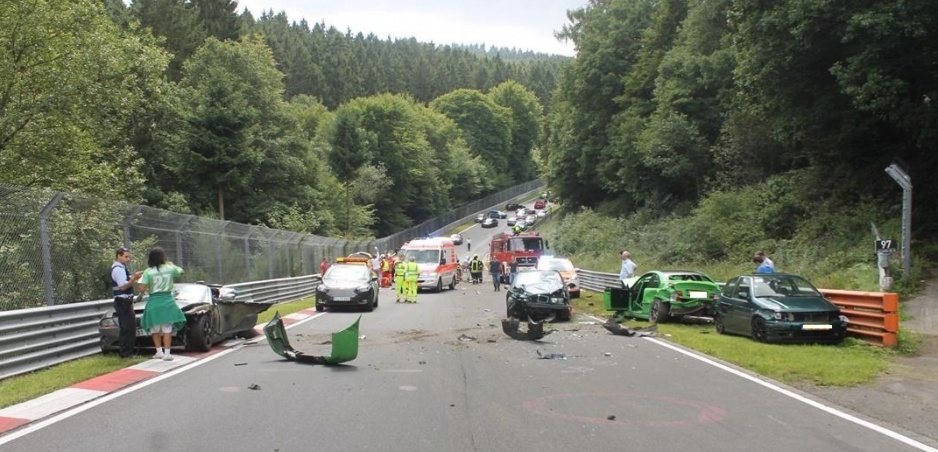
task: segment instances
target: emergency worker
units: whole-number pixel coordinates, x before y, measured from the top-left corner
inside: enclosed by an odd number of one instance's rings
[[[479,258],[478,254],[475,254],[470,262],[470,271],[472,278],[473,284],[477,284],[482,282],[482,273],[484,269],[484,264]]]
[[[386,254],[382,256],[381,265],[381,287],[390,287],[391,273],[390,275],[391,265],[390,256]]]
[[[394,280],[396,296],[396,304],[406,300],[406,285],[405,281],[406,263],[400,260],[396,262],[394,269]]]
[[[405,283],[407,287],[406,302],[413,303],[417,303],[417,283],[419,275],[419,267],[415,260],[415,256],[410,256],[405,269]]]

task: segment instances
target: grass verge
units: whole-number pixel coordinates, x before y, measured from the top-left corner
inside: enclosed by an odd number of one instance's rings
[[[667,324],[658,325],[658,333],[661,338],[791,385],[852,386],[870,382],[889,368],[891,362],[897,352],[869,345],[862,341],[850,338],[839,346],[819,345],[787,345],[758,343],[746,337],[717,334],[713,325]],[[602,294],[585,290],[579,299],[572,300],[576,313],[593,315],[602,318],[607,318],[612,314],[604,309]],[[649,326],[645,321],[626,321],[622,325],[633,328]]]
[[[73,385],[80,382],[146,361],[147,356],[125,359],[113,354],[92,356],[64,363],[53,367],[30,373],[5,379],[0,382],[0,409],[36,398]],[[274,313],[279,311],[282,316],[310,308],[315,306],[315,300],[311,298],[278,305],[258,315],[258,323],[266,323],[273,317]]]

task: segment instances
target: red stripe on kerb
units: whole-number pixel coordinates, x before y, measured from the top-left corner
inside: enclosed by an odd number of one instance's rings
[[[158,374],[158,372],[149,371],[126,368],[70,386],[76,388],[109,392],[117,390],[135,383],[149,378]]]

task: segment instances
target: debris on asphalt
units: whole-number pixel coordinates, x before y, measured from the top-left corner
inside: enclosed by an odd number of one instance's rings
[[[653,336],[657,335],[657,324],[654,324],[648,327],[632,330],[619,324],[612,319],[611,319],[603,324],[603,327],[615,335],[625,336],[629,337],[636,336],[642,337],[649,336]]]
[[[536,350],[537,354],[539,358],[538,359],[564,360],[568,359],[567,358],[564,354],[560,353],[553,353],[543,354],[539,351],[541,350]]]
[[[366,339],[366,335],[363,335],[359,336],[360,341],[361,340],[365,340]]]
[[[474,341],[477,339],[474,337],[463,334],[461,334],[457,339],[463,342]]]
[[[606,357],[611,357],[612,355],[613,354],[609,352],[605,352],[604,355]]]
[[[418,364],[423,365],[427,364],[427,361],[419,361]]]
[[[527,331],[522,333],[519,329],[521,322],[516,318],[510,318],[508,319],[502,319],[502,328],[504,333],[516,340],[529,340],[536,341],[554,332],[553,330],[544,331],[543,323],[531,323],[525,322],[527,326]]]
[[[256,384],[257,383],[253,383],[248,386],[248,389],[255,390],[259,390],[261,389],[260,385]]]
[[[241,363],[235,363],[234,366],[244,366],[248,364],[249,363],[243,362]]]
[[[608,417],[607,415],[607,420],[613,421],[617,418],[616,417],[615,415],[609,415]]]

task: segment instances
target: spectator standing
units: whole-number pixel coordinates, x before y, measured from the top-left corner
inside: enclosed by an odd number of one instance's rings
[[[620,280],[622,280],[625,286],[625,279],[631,278],[635,276],[635,271],[638,265],[631,260],[631,254],[626,250],[622,250],[620,253],[621,264],[620,273]]]
[[[173,290],[175,279],[183,273],[182,269],[168,261],[164,250],[158,246],[150,250],[147,262],[148,268],[144,271],[140,282],[141,292],[149,292],[149,297],[141,321],[141,328],[150,331],[156,352],[153,356],[154,359],[172,360],[171,346],[173,326],[180,330],[186,323],[186,318],[174,299]]]
[[[494,288],[495,292],[500,291],[501,282],[502,266],[503,268],[502,262],[493,257],[489,263],[489,270],[491,274]]]
[[[320,273],[323,274],[327,271],[330,266],[330,264],[327,258],[325,257],[324,256],[320,264]]]
[[[772,265],[766,262],[766,258],[762,256],[757,255],[753,258],[753,262],[757,264],[757,269],[756,267],[755,273],[759,274],[766,273],[775,273],[774,265]]]
[[[774,261],[767,256],[762,250],[759,250],[755,252],[755,256],[761,256],[763,259],[763,263],[764,263],[770,266],[774,269]]]
[[[110,274],[112,294],[114,298],[113,304],[119,325],[119,356],[126,358],[131,357],[135,354],[136,331],[136,319],[133,306],[134,300],[134,284],[142,277],[142,272],[136,272],[132,274],[128,266],[131,260],[131,254],[129,248],[121,247],[115,253],[115,260],[112,265]]]
[[[471,238],[467,238],[466,241],[467,247],[467,251],[471,251]]]
[[[513,261],[510,262],[509,267],[509,285],[513,284],[515,277],[518,272],[518,267],[517,262],[513,260]]]

